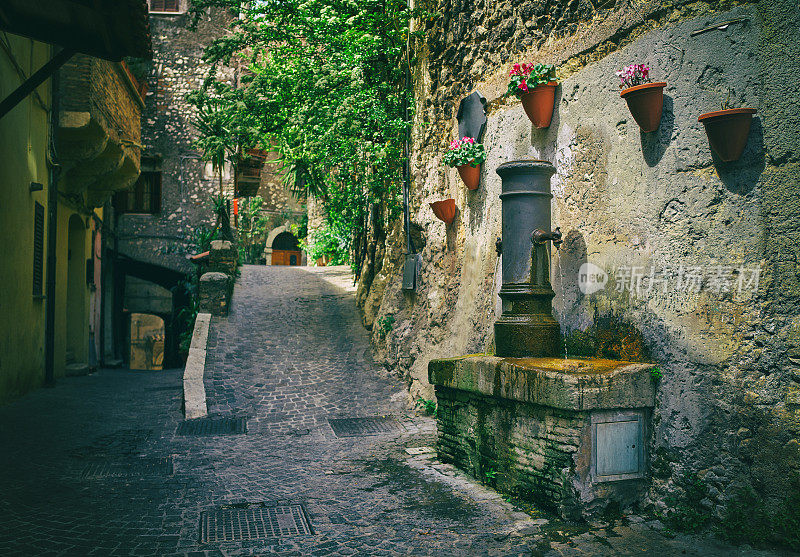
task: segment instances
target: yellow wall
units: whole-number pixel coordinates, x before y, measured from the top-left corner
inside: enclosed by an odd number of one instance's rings
[[[32,296],[34,201],[45,206],[45,224],[47,219],[48,168],[46,158],[48,135],[48,109],[50,102],[50,83],[48,79],[37,91],[45,107],[31,94],[0,120],[0,237],[4,243],[0,260],[0,403],[24,393],[40,385],[44,378],[44,343],[45,301]],[[55,373],[57,377],[64,374],[68,319],[66,314],[67,238],[69,218],[74,211],[59,202],[57,234]],[[51,46],[6,33],[0,40],[8,39],[12,54],[25,75],[30,75],[50,59]],[[0,48],[0,98],[4,98],[23,82],[5,50]],[[82,325],[84,342],[79,361],[85,361],[88,354],[88,322],[89,292],[84,279],[82,288],[84,292]],[[91,229],[85,229],[85,257],[90,255]],[[29,193],[30,182],[39,182],[45,185],[44,191]],[[45,256],[48,231],[45,225]],[[85,262],[77,262],[85,269]]]

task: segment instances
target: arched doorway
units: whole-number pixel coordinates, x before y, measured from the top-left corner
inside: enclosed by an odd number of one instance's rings
[[[130,317],[130,339],[129,368],[135,370],[159,370],[163,369],[165,342],[165,327],[164,320],[157,315],[141,313],[132,313]]]
[[[274,239],[271,245],[272,251],[272,265],[290,265],[295,266],[301,264],[302,254],[298,244],[298,239],[288,231],[284,231],[277,235]]]
[[[86,226],[82,218],[74,213],[69,219],[68,224],[66,312],[66,364],[81,363],[87,363],[88,335],[86,328],[86,293],[87,289],[86,280]]]

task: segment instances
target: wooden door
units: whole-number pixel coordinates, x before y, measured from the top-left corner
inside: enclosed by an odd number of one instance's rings
[[[272,250],[272,265],[288,265],[295,266],[300,265],[302,252],[300,251],[278,250]]]

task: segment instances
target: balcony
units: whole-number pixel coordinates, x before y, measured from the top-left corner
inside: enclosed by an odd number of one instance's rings
[[[89,208],[101,206],[116,191],[127,189],[135,182],[140,172],[141,154],[141,114],[144,106],[140,87],[123,63],[112,62],[80,54],[74,56],[61,70],[61,104],[56,141],[57,155],[62,167],[60,190],[74,201]]]

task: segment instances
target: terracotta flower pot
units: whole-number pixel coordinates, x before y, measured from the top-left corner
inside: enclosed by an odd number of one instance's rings
[[[663,106],[663,90],[667,83],[665,82],[657,82],[643,84],[627,88],[620,92],[621,97],[626,100],[630,111],[634,119],[644,132],[652,132],[657,130],[659,126],[662,114]]]
[[[437,217],[448,225],[452,222],[455,216],[456,208],[454,198],[429,203],[434,213]]]
[[[559,83],[554,81],[547,84],[535,87],[522,95],[521,100],[524,109],[531,122],[538,128],[546,128],[550,126],[551,121],[554,108],[555,94],[555,89]]]
[[[466,187],[470,190],[474,190],[478,188],[480,180],[481,165],[473,166],[469,162],[468,164],[462,165],[456,167],[460,176]]]
[[[746,146],[753,115],[757,109],[747,108],[739,108],[710,112],[702,115],[697,119],[704,124],[711,148],[715,151],[721,160],[727,162],[735,161],[739,159]]]

